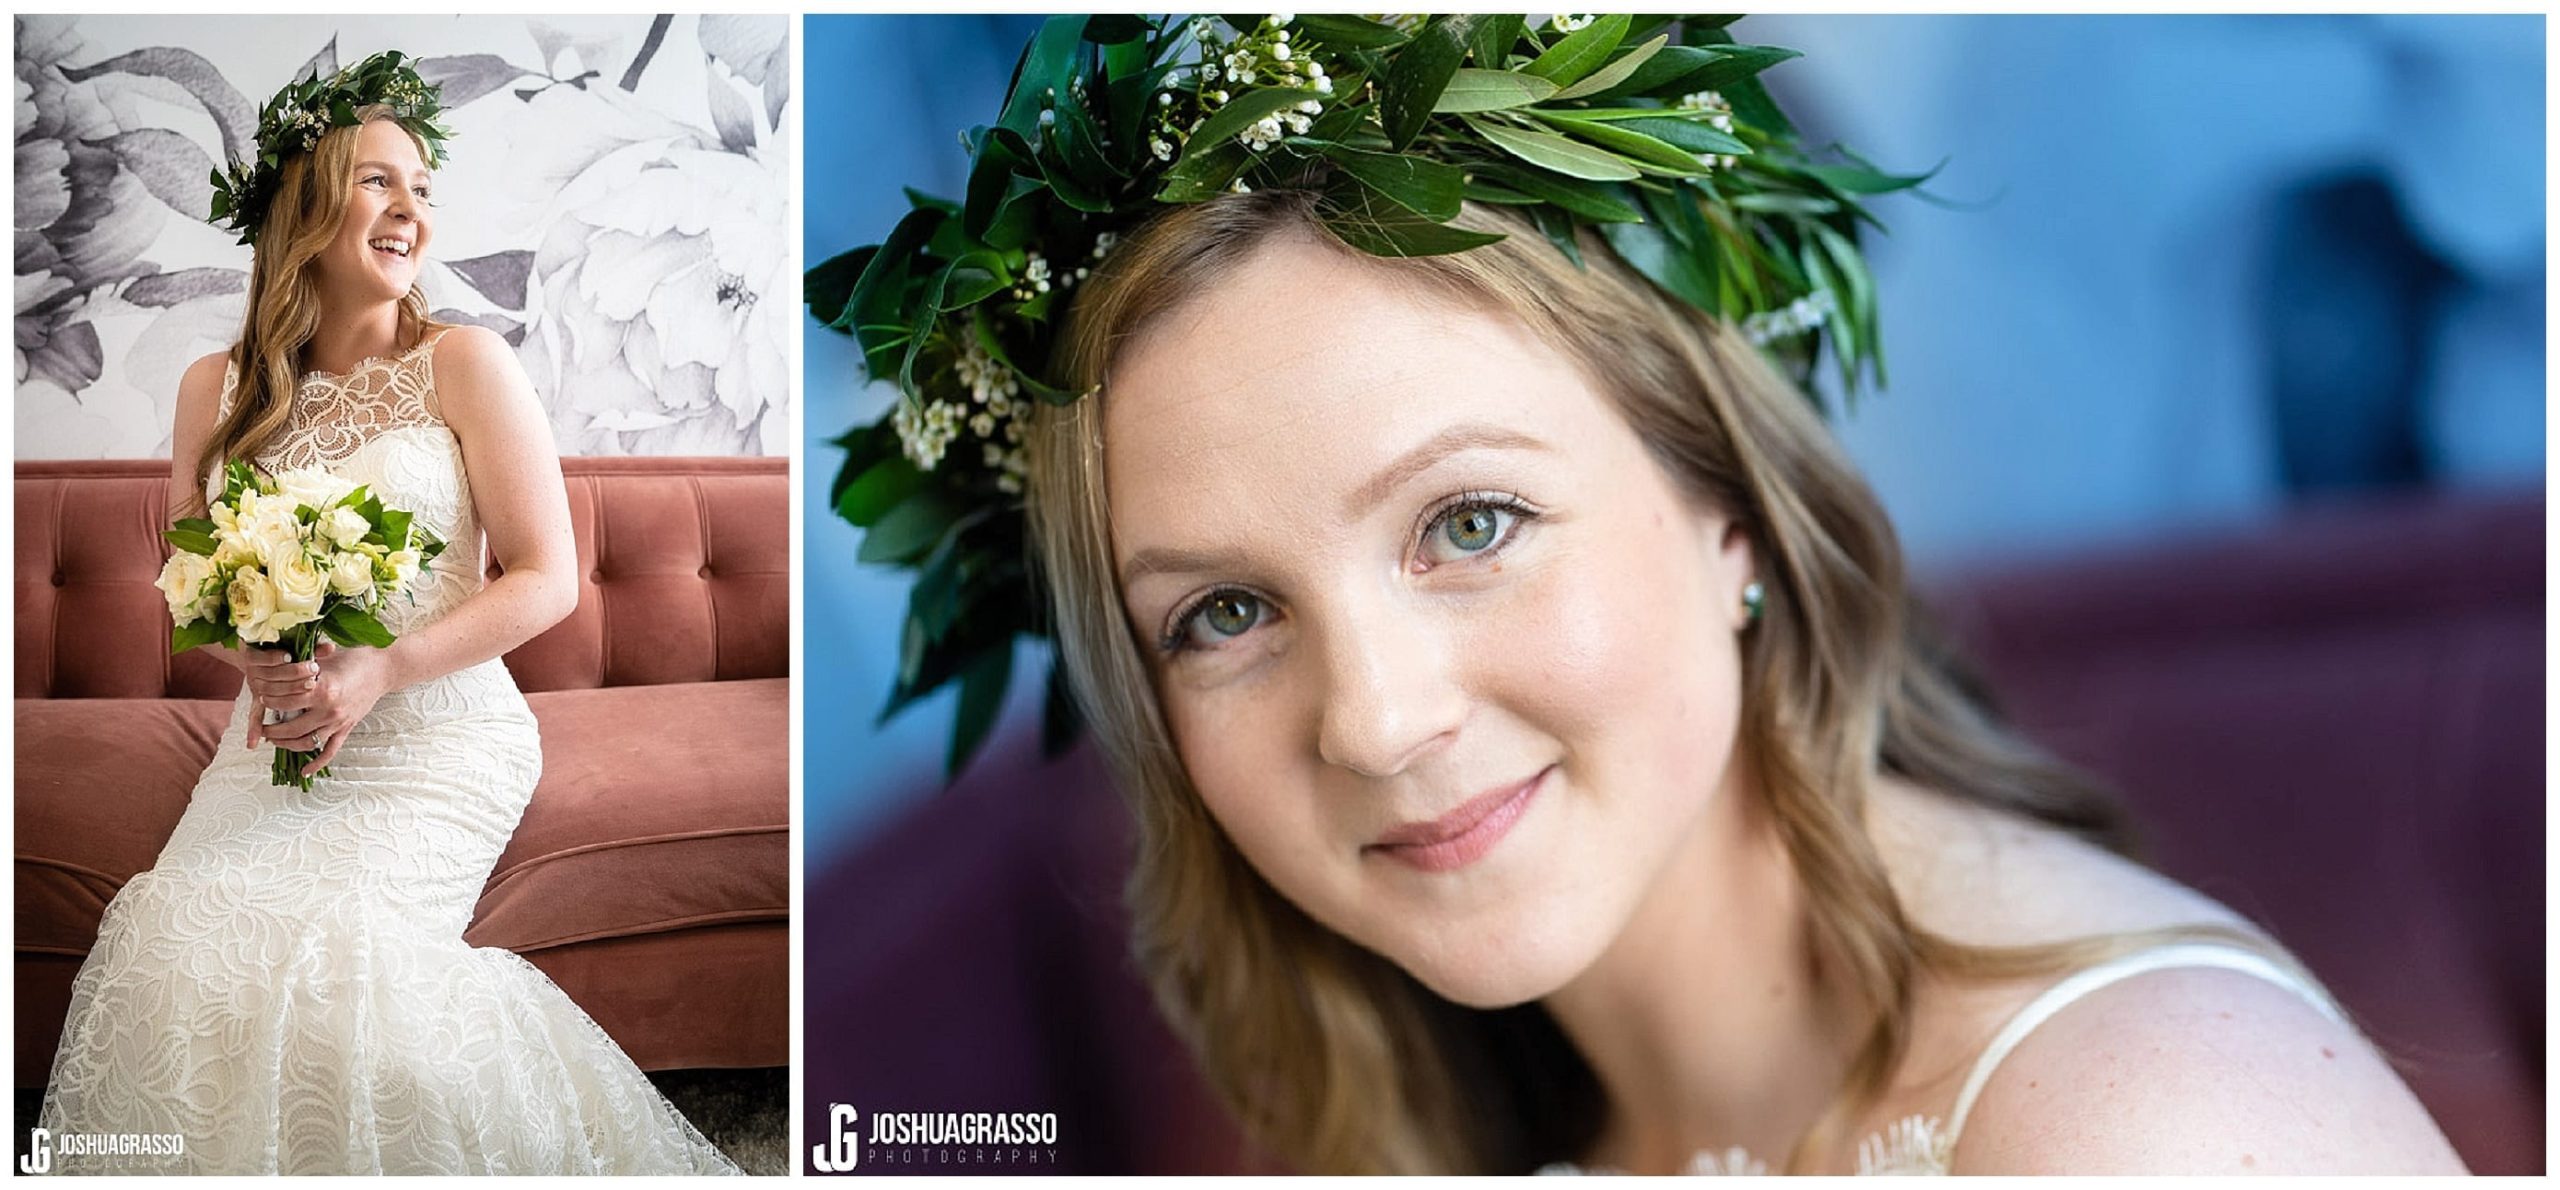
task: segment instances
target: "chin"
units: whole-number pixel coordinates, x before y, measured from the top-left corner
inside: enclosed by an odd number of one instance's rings
[[[1485,1010],[1505,1008],[1546,998],[1572,982],[1596,962],[1607,941],[1602,931],[1569,921],[1546,919],[1512,922],[1508,928],[1448,925],[1404,940],[1395,952],[1380,952],[1437,995],[1461,1006]]]

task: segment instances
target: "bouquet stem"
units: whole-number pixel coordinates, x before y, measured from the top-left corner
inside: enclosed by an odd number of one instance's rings
[[[292,786],[308,792],[317,778],[331,775],[326,767],[306,777],[301,770],[319,755],[319,751],[293,752],[280,746],[275,749],[271,769],[271,784],[277,786]],[[284,632],[280,639],[296,663],[313,660],[320,634],[311,626],[307,625]],[[289,712],[273,722],[281,723],[299,716],[302,712]]]

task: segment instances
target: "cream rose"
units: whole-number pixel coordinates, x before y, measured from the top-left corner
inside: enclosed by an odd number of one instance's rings
[[[297,506],[308,506],[316,511],[326,509],[352,491],[352,486],[324,471],[308,469],[283,472],[275,477],[278,493],[289,510]]]
[[[347,552],[337,555],[330,568],[330,587],[338,594],[352,598],[360,598],[372,591],[374,584],[372,559],[362,552]]]
[[[371,531],[371,525],[363,516],[350,508],[338,507],[329,511],[321,523],[324,535],[340,549],[349,548]]]
[[[409,548],[391,552],[383,561],[391,572],[393,585],[405,588],[418,573],[419,563],[417,552]]]
[[[242,641],[261,644],[272,643],[279,638],[282,626],[273,622],[277,612],[276,588],[263,572],[255,569],[242,569],[233,576],[227,591],[227,599],[234,629]]]
[[[318,619],[322,602],[330,589],[331,573],[298,552],[271,562],[267,572],[274,588],[279,619],[286,627]]]
[[[183,551],[172,554],[165,564],[157,583],[166,600],[176,627],[185,627],[206,617],[213,609],[213,601],[207,598],[205,586],[214,573],[214,564],[210,558]]]

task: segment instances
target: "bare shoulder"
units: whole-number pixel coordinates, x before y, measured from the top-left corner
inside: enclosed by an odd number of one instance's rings
[[[205,354],[191,363],[181,375],[178,397],[182,414],[193,407],[209,418],[220,398],[221,391],[229,366],[230,355],[226,350]]]
[[[467,388],[478,389],[503,380],[509,375],[520,375],[513,349],[498,333],[482,326],[465,324],[451,327],[438,336],[432,348],[433,365],[439,390]]]
[[[2291,990],[2240,972],[2213,968],[2167,968],[2129,977],[2075,1000],[2030,1033],[1993,1072],[1969,1115],[1952,1163],[1956,1173],[2120,1174],[2195,1173],[2461,1173],[2460,1160],[2411,1092],[2366,1041]]]

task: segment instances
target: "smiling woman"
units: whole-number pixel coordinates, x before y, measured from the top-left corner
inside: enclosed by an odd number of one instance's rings
[[[374,604],[365,640],[333,627],[315,649],[179,638],[246,676],[218,746],[158,859],[115,892],[74,983],[39,1122],[50,1136],[150,1133],[177,1140],[140,1151],[62,1149],[65,1172],[362,1173],[735,1173],[739,1170],[668,1103],[596,1023],[525,958],[463,941],[484,885],[528,806],[544,760],[538,724],[500,656],[567,616],[578,601],[576,548],[558,459],[538,399],[497,334],[433,322],[417,278],[432,241],[431,168],[441,160],[438,93],[393,53],[291,85],[267,107],[255,160],[234,165],[215,205],[254,247],[247,316],[237,345],[189,368],[178,395],[169,491],[174,513],[232,499],[199,522],[206,560],[167,592],[187,625],[208,592],[237,609],[263,572],[311,574],[313,607],[324,595],[311,559],[330,554],[315,508],[353,521],[340,548],[386,517],[459,549],[432,565],[400,547],[325,580],[339,596],[395,581],[405,589]],[[284,476],[256,518],[229,476]],[[504,573],[486,578],[482,542]]]
[[[1169,213],[1135,235],[1083,293],[1061,345],[1060,381],[1093,396],[1034,416],[1028,508],[1058,595],[1065,659],[1138,806],[1142,838],[1130,893],[1144,968],[1252,1135],[1307,1169],[1504,1170],[1567,1159],[1644,1172],[1757,1166],[1764,1155],[1800,1172],[2072,1172],[2228,1168],[2456,1168],[2425,1114],[2298,964],[2236,913],[2121,858],[2112,807],[1975,705],[1906,600],[1890,528],[1809,407],[1730,328],[1683,317],[1590,240],[1580,269],[1499,213],[1469,209],[1455,225],[1510,235],[1462,254],[1382,262],[1327,237],[1310,190],[1270,188]],[[2050,1129],[2089,1105],[2024,1089],[2074,1085],[2125,1053],[2136,1114],[2064,1145]]]

